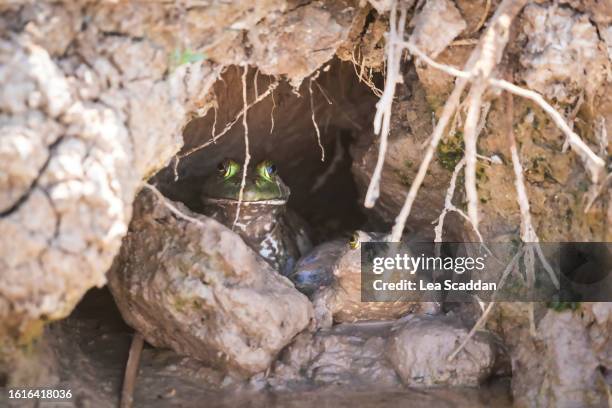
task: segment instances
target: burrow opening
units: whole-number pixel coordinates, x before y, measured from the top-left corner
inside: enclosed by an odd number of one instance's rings
[[[252,163],[270,159],[276,164],[279,175],[291,190],[288,206],[304,218],[311,228],[315,244],[364,226],[367,219],[351,170],[352,160],[351,151],[357,146],[369,145],[373,140],[372,123],[377,97],[365,82],[360,81],[353,64],[334,60],[312,77],[306,78],[298,89],[292,88],[287,82],[282,80],[270,95],[247,110],[249,149]],[[169,198],[183,203],[196,212],[202,212],[201,192],[204,181],[224,158],[231,158],[242,164],[245,156],[244,127],[241,118],[215,142],[181,159],[176,167],[174,160],[153,178],[152,182]],[[243,67],[232,66],[227,69],[213,87],[212,93],[218,108],[211,108],[203,117],[195,118],[185,127],[183,135],[185,144],[179,155],[207,143],[237,117],[243,108]],[[264,93],[277,79],[250,69],[246,77],[247,99],[250,104]],[[313,117],[320,134],[320,147]],[[382,82],[380,76],[373,81]]]

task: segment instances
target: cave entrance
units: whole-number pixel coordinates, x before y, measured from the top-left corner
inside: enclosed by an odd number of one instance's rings
[[[319,74],[305,79],[298,90],[283,81],[266,97],[248,109],[247,118],[251,163],[269,159],[277,165],[278,173],[291,190],[289,206],[304,218],[312,229],[315,243],[363,226],[365,218],[351,171],[351,150],[355,145],[372,142],[372,120],[378,98],[365,82],[360,81],[352,64],[335,60],[320,70]],[[204,179],[214,171],[219,162],[225,158],[232,158],[240,163],[244,161],[245,144],[242,118],[236,120],[243,108],[243,71],[241,67],[231,66],[215,84],[211,95],[217,104],[202,117],[193,119],[183,130],[185,145],[180,155],[208,143],[209,145],[182,158],[175,170],[173,162],[154,177],[154,181],[165,195],[174,200],[181,201],[194,211],[201,211],[200,195]],[[247,98],[249,105],[278,80],[249,69],[246,78]],[[215,143],[210,143],[213,136],[221,134],[234,121],[233,126],[219,137]]]

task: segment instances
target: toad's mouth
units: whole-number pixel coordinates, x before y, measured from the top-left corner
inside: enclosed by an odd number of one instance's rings
[[[284,205],[287,203],[287,199],[273,199],[255,200],[251,200],[253,201],[243,199],[240,203],[242,205]],[[239,199],[221,198],[206,197],[202,199],[204,203],[215,204],[221,204],[236,205],[239,203]]]

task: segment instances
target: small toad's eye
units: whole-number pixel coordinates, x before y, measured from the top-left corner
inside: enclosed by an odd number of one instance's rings
[[[240,169],[240,165],[232,159],[226,159],[218,164],[217,169],[220,176],[225,180],[226,180],[234,176]]]
[[[354,232],[349,241],[349,245],[351,249],[356,249],[360,247],[360,245],[359,236],[357,232]]]
[[[264,179],[268,181],[272,181],[273,177],[276,173],[276,165],[272,162],[268,160],[263,161],[257,165],[257,173]]]

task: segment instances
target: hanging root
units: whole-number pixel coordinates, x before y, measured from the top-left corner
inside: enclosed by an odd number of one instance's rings
[[[232,230],[234,229],[239,218],[244,193],[244,189],[246,185],[246,178],[248,167],[251,157],[250,158],[249,141],[248,133],[247,112],[248,108],[247,93],[247,84],[246,80],[248,71],[248,66],[245,65],[242,77],[242,83],[243,87],[242,91],[243,103],[243,109],[244,113],[242,116],[242,122],[244,130],[245,156],[239,193],[235,216],[232,226]]]
[[[324,162],[325,160],[325,151],[321,141],[321,134],[317,123],[315,117],[315,111],[313,97],[312,86],[312,82],[318,78],[320,72],[318,70],[315,75],[310,78],[308,87],[309,91],[311,111],[312,112],[311,117],[312,122],[316,132],[317,140],[318,145],[321,151],[321,161]]]
[[[274,117],[274,111],[276,107],[276,103],[274,98],[274,94],[275,93],[271,92],[272,104],[273,102],[270,114],[271,124],[270,130],[270,134],[272,134],[274,129],[275,124]],[[270,83],[270,86],[272,86],[272,83]]]
[[[437,147],[451,118],[459,105],[462,94],[472,76],[471,72],[480,59],[484,41],[479,44],[471,54],[465,66],[465,72],[435,62],[434,67],[459,74],[453,90],[446,102],[439,120],[434,130],[415,179],[412,183],[404,203],[396,219],[389,239],[394,242],[399,242],[404,229],[405,224],[426,174]],[[493,21],[485,34],[485,38],[491,38],[486,34],[495,29],[499,29],[495,23],[500,20],[508,27],[513,17],[523,8],[524,0],[518,1],[504,0],[493,17]],[[402,46],[412,52],[418,49],[414,44],[402,42]],[[424,61],[428,63],[434,62],[421,51],[415,54],[425,56]]]
[[[528,249],[526,258],[528,285],[531,289],[535,281],[534,268],[533,264],[534,258],[534,249],[554,285],[559,289],[559,281],[552,268],[549,264],[544,255],[539,244],[539,240],[531,219],[530,206],[523,175],[524,173],[518,152],[513,130],[513,100],[512,95],[506,93],[506,106],[508,143],[510,148],[513,167],[515,178],[515,186],[517,193],[517,201],[519,205],[521,220],[521,240],[526,243],[532,243]]]
[[[478,320],[457,348],[451,353],[447,359],[448,362],[451,362],[466,345],[469,341],[480,328],[483,327],[486,322],[491,311],[496,303],[494,299],[496,294],[494,292],[493,297]],[[497,286],[500,291],[510,273],[516,266],[523,252],[521,248],[514,256],[508,264],[502,274]]]
[[[310,193],[314,193],[327,183],[330,177],[334,174],[341,162],[344,156],[344,149],[341,142],[339,136],[336,140],[334,155],[330,164],[326,170],[316,179],[313,185],[310,190]]]
[[[376,105],[377,109],[374,120],[374,130],[376,134],[380,135],[380,144],[378,157],[371,180],[366,193],[364,205],[367,208],[372,208],[379,196],[380,188],[380,181],[382,174],[382,170],[386,153],[388,136],[390,129],[390,122],[392,110],[392,105],[396,83],[400,81],[401,75],[400,69],[401,65],[401,56],[404,49],[402,45],[403,41],[407,10],[403,5],[400,11],[399,22],[396,22],[397,18],[397,2],[393,1],[390,17],[390,29],[387,39],[387,60],[386,58],[387,70],[386,81],[383,94]]]
[[[226,125],[220,133],[216,134],[213,133],[213,137],[208,141],[189,150],[177,156],[181,159],[190,155],[210,145],[215,143],[221,137],[228,133],[231,128],[242,118],[246,115],[247,111],[255,105],[263,100],[273,93],[278,86],[280,82],[276,81],[269,85],[266,91],[259,95],[254,101],[249,104],[244,106],[242,110],[238,113],[232,121],[226,124]],[[215,121],[216,124],[216,118]]]
[[[463,70],[436,62],[410,42],[402,41],[401,46],[406,48],[413,54],[429,65],[457,78],[454,89],[445,104],[438,122],[434,130],[417,173],[411,185],[403,206],[395,221],[389,240],[400,241],[405,224],[440,140],[449,121],[459,106],[461,95],[469,81],[473,84],[468,99],[468,118],[464,127],[464,134],[466,145],[466,192],[468,196],[468,216],[477,228],[477,191],[474,195],[475,163],[476,156],[474,147],[477,143],[478,130],[483,127],[474,125],[479,122],[482,96],[488,86],[493,86],[534,101],[549,115],[568,139],[570,146],[582,159],[591,176],[592,183],[597,183],[602,179],[601,175],[605,172],[605,162],[592,151],[584,142],[567,124],[561,115],[536,92],[519,87],[505,80],[490,77],[500,60],[507,41],[511,22],[525,4],[526,0],[504,0],[499,6],[481,40],[470,56]],[[377,185],[381,175],[374,172],[369,188]],[[381,135],[380,157],[386,146],[386,138]],[[395,30],[391,26],[390,33]],[[540,256],[543,263],[546,261]],[[379,104],[383,102],[382,97]]]
[[[434,242],[442,242],[443,228],[445,218],[448,212],[454,212],[458,214],[471,224],[480,242],[485,243],[480,232],[471,222],[470,218],[460,209],[455,206],[452,201],[456,187],[456,181],[459,174],[465,165],[465,158],[462,158],[457,164],[453,172],[445,198],[445,206],[437,220],[433,222],[438,224],[434,227],[435,237]]]
[[[489,84],[519,96],[529,99],[533,101],[550,116],[557,126],[566,136],[572,149],[576,152],[583,162],[590,175],[593,184],[597,184],[603,179],[605,172],[605,162],[590,149],[586,144],[571,128],[565,121],[560,113],[547,103],[541,95],[534,91],[522,88],[507,81],[496,79],[491,79]]]

